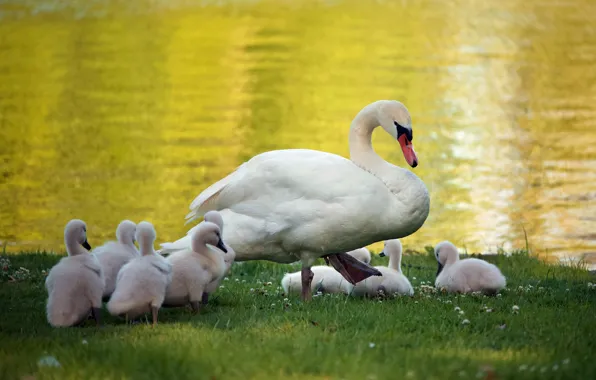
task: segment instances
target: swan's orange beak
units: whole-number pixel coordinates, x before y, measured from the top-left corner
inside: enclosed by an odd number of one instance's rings
[[[418,159],[413,147],[412,143],[407,138],[406,134],[402,134],[398,139],[398,141],[402,149],[403,154],[407,162],[411,167],[415,168],[418,164]]]

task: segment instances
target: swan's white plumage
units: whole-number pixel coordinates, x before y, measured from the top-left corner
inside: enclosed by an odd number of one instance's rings
[[[223,278],[226,268],[222,253],[215,247],[220,237],[220,229],[216,224],[204,221],[199,224],[192,235],[192,243],[190,248],[175,252],[166,258],[172,267],[172,281],[167,290],[165,304],[169,306],[181,306],[191,303],[201,301],[204,292],[209,284],[214,283]]]
[[[116,287],[107,305],[108,311],[113,315],[120,315],[125,314],[132,318],[151,311],[151,307],[161,308],[165,295],[166,289],[171,281],[172,273],[171,266],[165,258],[155,252],[153,246],[156,235],[154,227],[149,222],[142,222],[137,225],[136,239],[139,243],[141,256],[130,261],[121,268],[117,277]]]
[[[414,292],[413,288],[410,282],[401,270],[402,243],[397,239],[386,241],[384,250],[385,255],[389,256],[389,262],[388,267],[380,266],[375,266],[383,275],[379,276],[370,277],[356,284],[352,292],[353,296],[364,296],[373,297],[379,295],[381,289],[385,295],[404,295],[413,296]]]
[[[323,293],[341,293],[348,294],[353,290],[353,285],[346,280],[339,272],[332,267],[321,265],[319,266],[313,266],[311,269],[314,275],[311,284],[311,292],[320,291]],[[299,272],[286,273],[282,279],[281,284],[285,294],[298,293],[302,290],[301,272]],[[363,262],[370,262],[370,252],[364,247],[365,252],[359,249],[348,252],[352,256]],[[368,252],[368,258],[366,255]]]
[[[506,287],[506,279],[498,268],[494,265],[483,260],[473,258],[459,259],[459,254],[456,247],[450,241],[444,241],[435,246],[435,256],[439,264],[443,266],[435,281],[435,288],[443,288],[449,292],[456,292],[465,293],[478,291],[490,294],[496,293]]]
[[[92,308],[100,308],[104,283],[103,273],[97,259],[80,245],[86,241],[86,227],[83,221],[74,218],[65,226],[65,241],[68,257],[61,259],[50,271],[46,279],[45,284],[48,294],[47,308],[46,309],[48,322],[55,327],[63,327],[75,325],[85,319],[90,313]]]
[[[350,159],[326,152],[302,149],[278,150],[259,154],[240,166],[231,174],[207,188],[190,204],[191,211],[186,218],[190,221],[200,218],[207,210],[219,210],[225,222],[226,228],[223,238],[236,251],[236,261],[263,259],[284,263],[302,260],[304,266],[309,266],[319,257],[340,252],[346,252],[381,240],[404,237],[418,230],[427,218],[429,210],[429,195],[424,183],[410,171],[395,166],[383,160],[372,150],[371,137],[373,129],[380,125],[389,134],[397,139],[396,122],[411,131],[411,120],[406,108],[397,101],[378,101],[364,108],[353,121],[350,133]],[[188,247],[191,239],[188,235],[175,242],[163,244],[164,249],[176,250]]]
[[[128,220],[124,220],[118,226],[116,231],[117,241],[110,241],[99,247],[93,250],[93,253],[100,263],[105,279],[105,285],[103,293],[103,297],[109,297],[113,292],[115,288],[117,276],[119,271],[126,263],[140,255],[138,250],[134,244],[136,228],[136,224]]]

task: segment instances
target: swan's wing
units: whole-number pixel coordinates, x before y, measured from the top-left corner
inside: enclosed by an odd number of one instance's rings
[[[186,216],[187,224],[203,216],[206,212],[217,209],[216,203],[220,194],[228,185],[234,181],[239,181],[241,177],[242,177],[248,162],[246,162],[238,167],[230,174],[207,188],[195,198],[189,207],[191,211]]]
[[[285,194],[284,199],[311,198],[320,198],[322,194],[331,198],[345,195],[345,190],[336,195],[332,189],[341,189],[341,179],[362,175],[371,175],[356,167],[350,160],[337,155],[319,151],[300,149],[269,151],[254,157],[240,166],[232,173],[209,187],[196,197],[189,207],[191,211],[186,217],[188,223],[201,217],[209,210],[222,210],[246,201],[253,201],[267,197],[273,197],[280,196],[280,191]],[[364,187],[365,183],[359,183]]]

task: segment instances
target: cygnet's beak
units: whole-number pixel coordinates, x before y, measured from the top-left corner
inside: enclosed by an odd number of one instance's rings
[[[91,251],[92,248],[91,247],[87,240],[85,240],[82,244],[83,247],[89,251]]]
[[[219,240],[216,246],[225,253],[227,253],[228,252],[224,244],[222,239],[219,239]]]
[[[381,257],[385,257],[386,255],[384,251],[380,252],[382,253],[379,253],[380,258]]]
[[[439,262],[438,263],[438,270],[436,276],[438,276],[442,270],[444,266]]]
[[[402,134],[398,137],[398,141],[402,149],[403,154],[407,162],[411,167],[415,168],[418,164],[418,159],[416,154],[414,150],[412,142],[408,139],[406,134]]]

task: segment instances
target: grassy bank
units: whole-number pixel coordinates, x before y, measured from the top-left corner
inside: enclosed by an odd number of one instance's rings
[[[91,324],[82,328],[53,329],[45,322],[45,273],[60,258],[55,254],[24,254],[4,256],[0,287],[0,378],[58,379],[131,378],[222,379],[415,379],[596,378],[596,288],[589,286],[596,278],[579,269],[547,265],[524,254],[491,258],[508,278],[508,289],[498,297],[448,295],[435,293],[425,282],[433,282],[436,265],[427,254],[405,256],[404,265],[416,292],[415,297],[380,300],[364,300],[335,296],[316,296],[311,304],[302,304],[296,296],[284,297],[277,288],[283,273],[299,267],[262,262],[253,262],[235,266],[230,277],[199,316],[191,315],[188,309],[161,310],[159,327],[153,329],[145,324],[128,326],[104,313],[105,327],[98,329]],[[45,356],[56,358],[59,368],[37,363]],[[375,257],[373,264],[387,265],[385,260]]]

